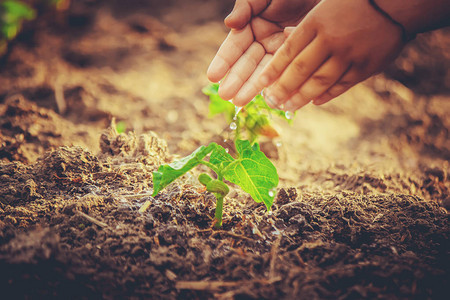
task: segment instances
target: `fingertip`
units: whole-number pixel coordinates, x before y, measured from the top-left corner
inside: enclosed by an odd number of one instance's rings
[[[233,74],[228,74],[226,78],[223,80],[219,86],[218,93],[220,97],[224,100],[229,101],[234,97],[237,91],[236,90],[236,84],[237,86],[236,80],[237,80],[236,76],[233,76]]]
[[[319,97],[313,100],[312,103],[317,106],[322,105],[328,102],[333,99],[334,98],[332,98],[328,96],[323,96],[325,97]]]
[[[221,57],[217,56],[215,56],[208,68],[206,73],[209,80],[213,82],[217,82],[223,78],[227,72],[229,68],[229,66]]]
[[[280,105],[281,105],[280,101],[270,92],[272,91],[266,90],[265,90],[263,94],[263,95],[268,106],[275,109],[280,109]]]
[[[285,27],[283,31],[284,34],[286,38],[290,36],[290,35],[295,29],[295,27],[289,26],[287,27]]]
[[[237,106],[244,106],[250,102],[256,95],[248,94],[250,93],[245,93],[245,94],[240,91],[239,91],[232,100],[233,104],[234,104]]]
[[[232,99],[231,100],[231,101],[234,105],[238,107],[242,107],[249,103],[250,101],[251,100],[240,99],[236,97]]]
[[[246,2],[244,2],[236,1],[235,5],[231,13],[224,19],[224,23],[228,28],[233,29],[240,29],[244,27],[250,20],[252,15],[251,7],[248,6]]]
[[[206,75],[209,81],[216,83],[220,81],[221,79],[221,77],[217,75],[217,73],[212,70],[211,66],[207,69]]]
[[[298,94],[296,94],[289,100],[285,103],[284,108],[287,111],[294,111],[298,110],[306,105],[312,101],[305,99],[304,99]]]

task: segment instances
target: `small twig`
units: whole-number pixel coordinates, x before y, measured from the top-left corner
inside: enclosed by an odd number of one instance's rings
[[[166,269],[165,274],[168,279],[172,281],[174,281],[177,277],[177,275],[175,273],[168,269]]]
[[[276,261],[277,256],[279,247],[281,240],[281,234],[275,241],[272,246],[271,253],[271,257],[269,273],[269,280],[272,278],[274,278],[275,267]]]
[[[151,197],[152,194],[150,193],[143,193],[145,194],[140,194],[124,195],[120,195],[123,197],[128,200],[136,200],[146,197]]]
[[[221,233],[224,234],[228,235],[232,237],[233,237],[250,241],[254,241],[254,239],[247,237],[243,235],[241,235],[226,231],[222,230],[216,230],[218,231],[213,231],[215,232],[211,234],[211,238],[212,237],[216,235]]]
[[[223,287],[232,287],[237,286],[242,284],[242,282],[235,282],[213,281],[178,281],[175,286],[178,289],[199,290],[217,290]]]
[[[143,213],[148,209],[151,204],[151,201],[148,200],[140,207],[139,212],[139,213]]]
[[[57,106],[58,111],[60,114],[64,114],[65,113],[67,109],[67,105],[64,96],[64,90],[62,84],[56,83],[55,83],[53,87],[54,87],[55,99]]]
[[[233,282],[227,281],[179,281],[174,285],[178,289],[199,290],[208,291],[213,291],[217,290],[221,288],[228,287],[242,286],[254,283],[268,284],[272,284],[281,280],[283,278],[279,277],[279,276],[268,280],[266,279],[260,279],[240,281]]]
[[[99,221],[92,217],[80,211],[76,211],[77,214],[83,217],[92,223],[99,226],[100,227],[105,228],[109,226],[106,223]]]

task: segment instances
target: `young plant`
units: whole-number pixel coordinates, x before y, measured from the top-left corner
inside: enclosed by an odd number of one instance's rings
[[[221,146],[215,143],[211,143],[207,146],[201,146],[189,155],[177,161],[165,165],[161,165],[157,171],[153,172],[153,196],[155,196],[164,188],[176,179],[200,164],[207,166],[216,174],[216,179],[211,178],[208,174],[204,173],[200,174],[198,178],[200,183],[205,186],[207,190],[215,195],[216,199],[215,222],[215,227],[218,228],[222,225],[223,205],[224,198],[228,194],[229,188],[224,180],[226,180],[239,186],[246,192],[257,202],[263,202],[269,211],[272,206],[276,188],[279,180],[276,168],[260,149],[256,142],[252,146],[248,140],[236,140],[235,145],[238,157],[234,158]]]
[[[45,10],[54,9],[60,11],[68,9],[71,0],[41,0],[29,1],[27,3],[17,0],[6,0],[2,1],[0,0],[0,56],[6,53],[9,42],[16,38],[22,28],[23,22],[35,19],[37,14],[36,11],[40,10],[43,6]]]
[[[7,46],[7,42],[15,38],[21,29],[22,23],[26,20],[30,20],[34,19],[36,15],[35,10],[28,5],[19,1],[15,0],[7,0],[0,3],[0,28],[1,32],[0,37],[0,55],[6,52]]]
[[[275,138],[279,135],[272,125],[271,116],[275,115],[292,123],[293,113],[271,108],[267,105],[262,95],[258,95],[250,102],[241,109],[239,113],[233,103],[223,100],[218,94],[219,84],[213,83],[203,88],[202,92],[210,98],[209,111],[209,116],[212,117],[218,114],[223,114],[228,122],[235,130],[235,139],[241,139],[243,134],[246,134],[248,140],[252,143],[257,140],[259,136],[265,136],[269,138]]]

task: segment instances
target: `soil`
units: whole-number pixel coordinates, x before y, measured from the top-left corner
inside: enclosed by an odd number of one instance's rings
[[[0,294],[3,299],[76,299],[119,298],[192,299],[351,299],[372,298],[395,299],[446,299],[450,291],[449,195],[450,123],[450,31],[442,30],[418,36],[387,71],[366,81],[339,98],[323,106],[310,105],[298,112],[293,125],[274,119],[280,138],[260,140],[262,150],[272,159],[279,172],[280,184],[272,212],[235,187],[225,201],[223,227],[219,230],[212,229],[215,198],[200,187],[194,171],[173,183],[156,197],[152,197],[152,173],[158,166],[188,154],[201,145],[229,138],[229,125],[220,116],[208,119],[208,99],[200,91],[208,83],[204,72],[227,32],[222,22],[234,1],[106,1],[73,1],[69,11],[58,15],[51,13],[28,25],[1,61],[0,80]],[[126,132],[118,134],[115,122],[126,123]]]

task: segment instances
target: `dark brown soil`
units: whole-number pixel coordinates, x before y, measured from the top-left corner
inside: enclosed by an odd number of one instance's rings
[[[280,187],[271,213],[235,187],[225,201],[223,229],[212,230],[215,199],[198,184],[195,171],[177,180],[156,197],[152,197],[152,173],[160,165],[191,152],[201,145],[229,137],[228,125],[221,117],[208,118],[208,100],[200,91],[206,83],[205,69],[227,32],[221,22],[234,1],[132,1],[122,1],[73,1],[71,9],[62,16],[47,16],[29,25],[1,62],[0,85],[0,299],[121,299],[126,298],[203,299],[208,298],[231,299],[447,299],[450,292],[450,232],[449,215],[450,103],[449,32],[443,30],[419,36],[385,74],[379,75],[354,88],[345,95],[321,107],[309,106],[299,112],[292,127],[281,122],[276,124],[281,136],[276,140],[260,140],[262,148],[279,169]],[[124,121],[128,132],[117,134],[115,124]]]

